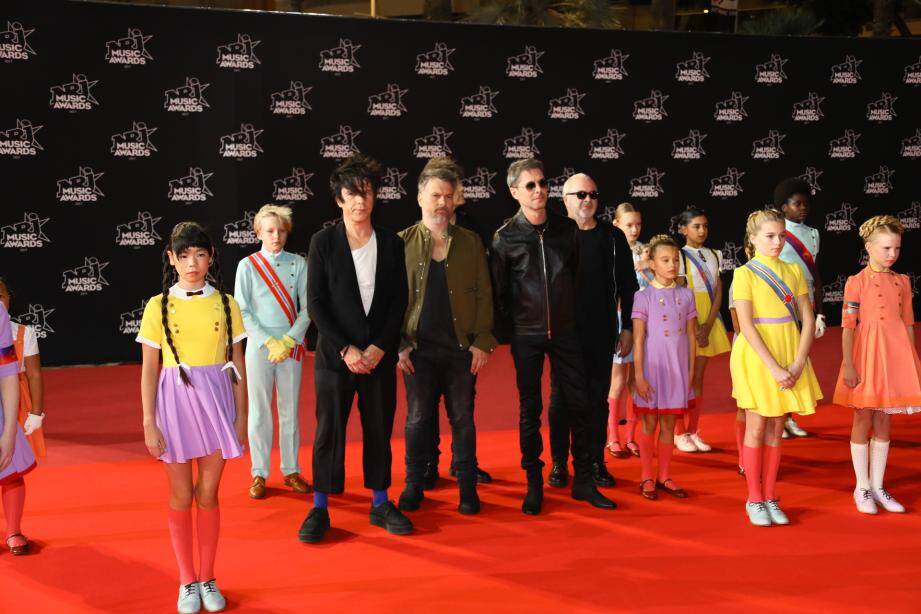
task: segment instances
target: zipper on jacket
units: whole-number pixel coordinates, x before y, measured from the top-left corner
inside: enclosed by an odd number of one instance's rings
[[[549,294],[549,285],[547,273],[546,259],[544,247],[543,231],[536,231],[538,235],[541,253],[545,292],[545,298],[547,321],[547,330],[548,340],[552,339]]]

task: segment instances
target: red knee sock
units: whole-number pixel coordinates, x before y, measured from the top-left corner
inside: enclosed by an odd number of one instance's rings
[[[658,461],[658,481],[663,483],[670,478],[670,463],[673,453],[674,446],[673,437],[666,442],[659,439],[657,443]]]
[[[191,509],[177,510],[169,508],[168,513],[168,524],[173,548],[180,574],[180,583],[184,585],[197,581],[197,577],[194,568],[193,551],[192,520]]]
[[[745,422],[736,420],[735,422],[736,428],[736,439],[738,454],[738,462],[739,466],[744,468],[743,452],[745,429]]]
[[[702,394],[689,402],[689,406],[686,413],[687,417],[687,432],[696,433],[699,429],[699,422],[702,404]]]
[[[655,447],[653,442],[654,434],[647,434],[641,430],[637,439],[637,442],[640,450],[641,470],[641,480],[654,479],[654,451]]]
[[[766,446],[762,448],[764,451],[764,459],[762,469],[762,484],[764,499],[768,501],[773,501],[777,499],[776,492],[776,485],[780,462],[781,454],[781,446]]]
[[[745,445],[743,448],[743,465],[745,468],[745,476],[748,488],[748,500],[751,502],[763,502],[761,478],[762,480],[762,447],[755,448]]]
[[[628,391],[626,402],[627,432],[626,441],[636,441],[636,429],[638,420],[636,415],[632,397]]]
[[[9,536],[21,533],[21,521],[23,513],[25,500],[26,490],[24,481],[20,478],[2,486],[2,500],[6,522],[7,531],[6,535]]]
[[[618,411],[619,399],[615,398],[608,398],[608,407],[607,438],[607,442],[619,442],[619,438],[617,426],[618,418]]]
[[[200,580],[205,581],[215,578],[214,567],[217,552],[220,524],[220,514],[219,507],[209,508],[198,507],[197,512],[197,520],[200,566]]]

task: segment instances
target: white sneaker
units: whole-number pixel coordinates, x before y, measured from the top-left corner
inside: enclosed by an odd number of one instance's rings
[[[786,439],[790,438],[790,435],[788,431],[787,431],[785,427],[784,430],[782,432],[782,439]]]
[[[772,523],[770,514],[765,503],[763,502],[754,502],[746,501],[746,511],[751,523],[756,526],[770,526]]]
[[[686,452],[697,452],[698,450],[691,437],[690,433],[685,432],[684,434],[674,436],[674,444],[679,451]]]
[[[869,489],[856,488],[853,493],[853,497],[858,511],[861,513],[874,515],[878,513],[877,505]]]
[[[872,490],[872,496],[876,503],[882,506],[887,512],[898,513],[905,513],[905,507],[893,498],[889,492],[882,488]]]
[[[785,525],[791,524],[789,519],[779,506],[777,500],[770,500],[765,502],[772,524]]]
[[[699,431],[694,433],[690,434],[690,438],[692,442],[699,452],[710,452],[713,448],[703,440],[700,436]]]
[[[805,437],[809,435],[805,430],[800,427],[792,416],[788,416],[784,424],[785,430],[789,432],[792,435],[799,437]]]
[[[180,585],[176,611],[180,614],[195,614],[199,612],[201,608],[200,587],[199,582],[194,582],[184,585]]]
[[[217,586],[214,578],[207,581],[199,583],[201,595],[201,600],[206,611],[211,612],[218,612],[226,609],[226,601]]]

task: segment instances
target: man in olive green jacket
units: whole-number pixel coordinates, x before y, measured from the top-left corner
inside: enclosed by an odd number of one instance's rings
[[[466,514],[476,514],[481,506],[476,491],[476,440],[473,413],[476,376],[497,344],[492,332],[493,316],[491,285],[485,253],[481,240],[475,233],[450,224],[453,213],[455,191],[461,189],[459,178],[450,168],[430,163],[423,169],[418,182],[422,221],[398,234],[404,239],[409,290],[409,302],[404,320],[398,366],[403,372],[407,392],[406,451],[407,476],[406,487],[399,500],[400,509],[410,511],[418,509],[423,498],[423,474],[431,453],[432,422],[436,420],[439,400],[443,394],[452,430],[455,469],[460,492],[459,512]]]

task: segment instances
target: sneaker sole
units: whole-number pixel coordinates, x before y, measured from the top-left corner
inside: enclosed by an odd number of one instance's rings
[[[373,518],[369,520],[371,525],[383,528],[389,533],[395,535],[407,535],[413,532],[413,527],[403,528],[393,528],[387,527],[384,521]]]

